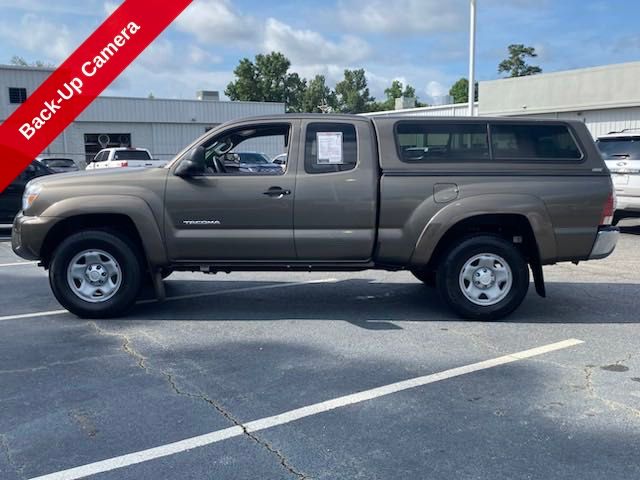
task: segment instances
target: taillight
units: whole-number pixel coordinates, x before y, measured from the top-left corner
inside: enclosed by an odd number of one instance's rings
[[[128,167],[128,161],[121,161],[120,163],[120,167]]]
[[[613,218],[616,206],[616,201],[615,192],[611,191],[604,205],[602,213],[600,220],[600,225],[611,225],[613,221]]]

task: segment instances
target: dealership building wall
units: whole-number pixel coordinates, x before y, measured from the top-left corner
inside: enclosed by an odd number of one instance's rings
[[[640,129],[640,62],[620,64],[542,74],[531,76],[479,82],[479,100],[476,104],[476,112],[482,116],[524,116],[530,118],[548,118],[580,120],[587,126],[594,138],[613,131],[620,131],[624,129]],[[367,115],[434,116],[468,116],[468,106],[464,104],[456,104],[373,113]]]
[[[42,156],[64,156],[80,162],[92,157],[102,146],[130,146],[150,149],[154,158],[167,160],[196,138],[219,124],[244,117],[285,113],[284,103],[222,101],[212,100],[188,100],[136,98],[100,96],[60,135],[42,152]],[[0,65],[0,124],[21,104],[13,103],[21,93],[19,89],[25,89],[27,97],[52,73],[52,69]],[[259,146],[263,153],[273,156],[283,152],[280,145],[267,143]]]

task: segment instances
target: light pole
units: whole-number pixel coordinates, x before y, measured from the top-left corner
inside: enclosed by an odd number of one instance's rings
[[[470,28],[469,35],[470,33],[469,44],[469,75],[468,98],[468,116],[474,116],[475,114],[474,108],[475,94],[475,42],[476,20],[476,0],[470,0]]]

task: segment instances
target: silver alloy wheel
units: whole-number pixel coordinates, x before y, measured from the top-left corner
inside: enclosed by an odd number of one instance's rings
[[[459,284],[463,294],[468,300],[477,305],[484,306],[491,306],[497,304],[507,296],[511,289],[513,284],[513,276],[510,268],[506,261],[500,256],[490,253],[482,253],[474,256],[467,261],[462,268],[459,277]]]
[[[72,292],[82,300],[93,303],[103,302],[114,296],[120,288],[122,281],[122,272],[118,263],[112,255],[102,250],[93,249],[81,252],[74,256],[67,269],[67,281]]]

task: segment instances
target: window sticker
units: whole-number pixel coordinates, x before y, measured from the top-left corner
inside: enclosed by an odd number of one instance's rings
[[[317,139],[318,150],[317,163],[319,164],[343,164],[343,132],[317,132]]]

